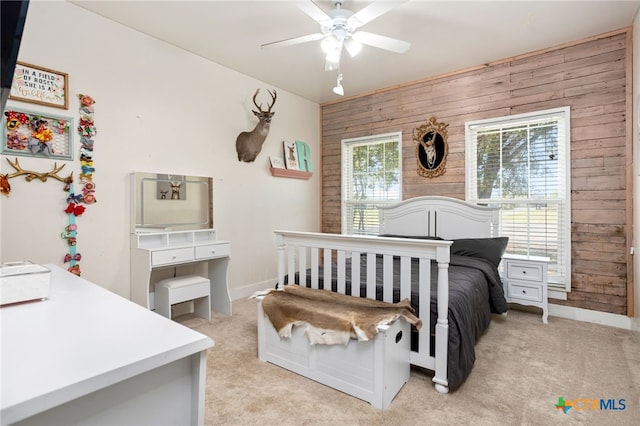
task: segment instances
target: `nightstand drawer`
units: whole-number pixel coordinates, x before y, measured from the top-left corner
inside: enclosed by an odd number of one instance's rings
[[[186,262],[194,260],[194,250],[192,246],[188,248],[184,248],[165,250],[153,251],[151,255],[151,263],[153,266],[169,264],[176,263]]]
[[[221,257],[225,257],[230,255],[230,244],[226,243],[221,244],[213,244],[201,246],[196,246],[196,259],[214,258]]]
[[[539,264],[527,263],[522,262],[522,263],[510,261],[506,263],[507,265],[506,275],[507,279],[514,279],[530,281],[535,282],[542,282],[544,274],[543,273],[543,265]]]
[[[507,287],[508,298],[513,299],[525,300],[535,302],[543,302],[542,286],[525,284],[526,283],[517,283],[509,282]]]

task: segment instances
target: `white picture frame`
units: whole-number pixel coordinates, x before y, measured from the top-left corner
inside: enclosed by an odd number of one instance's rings
[[[290,170],[299,170],[298,154],[297,149],[297,145],[295,141],[291,142],[283,141],[284,158],[285,162],[286,168]]]
[[[271,168],[285,169],[285,166],[283,158],[274,156],[269,156],[270,160]]]

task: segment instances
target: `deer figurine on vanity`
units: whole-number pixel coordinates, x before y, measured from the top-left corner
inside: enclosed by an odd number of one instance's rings
[[[236,140],[236,149],[239,161],[248,162],[253,162],[261,150],[263,144],[268,134],[271,120],[275,112],[270,112],[276,101],[277,94],[274,88],[273,92],[267,90],[271,96],[272,100],[266,111],[262,111],[262,102],[259,106],[256,101],[260,89],[258,88],[253,97],[253,103],[259,111],[251,110],[257,118],[258,117],[259,121],[253,130],[249,132],[243,132],[239,134]]]

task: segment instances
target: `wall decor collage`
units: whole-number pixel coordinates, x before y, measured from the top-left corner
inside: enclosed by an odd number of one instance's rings
[[[284,157],[270,156],[271,169],[284,169],[297,171],[312,172],[312,165],[310,157],[310,147],[304,141],[296,141],[292,142],[288,141],[283,141],[283,151]]]
[[[77,131],[80,143],[79,155],[80,167],[79,181],[83,188],[76,194],[74,186],[73,172],[65,177],[58,174],[67,164],[59,165],[54,162],[52,172],[40,172],[22,169],[16,157],[13,162],[7,157],[7,162],[16,172],[0,174],[0,193],[8,197],[11,190],[10,179],[23,175],[28,183],[35,179],[45,182],[50,178],[64,183],[65,205],[64,212],[69,216],[61,236],[67,244],[67,252],[63,257],[63,262],[69,264],[68,271],[77,275],[81,274],[79,262],[83,256],[77,251],[78,226],[75,219],[86,211],[85,205],[96,203],[95,191],[93,153],[94,142],[93,138],[97,133],[94,121],[94,98],[85,94],[78,94],[79,106]],[[74,121],[73,117],[15,107],[11,107],[4,110],[5,123],[3,127],[1,154],[6,155],[25,156],[37,158],[70,161],[74,160],[73,143],[73,135]],[[69,79],[67,73],[17,61],[9,96],[11,100],[67,110],[69,105]]]

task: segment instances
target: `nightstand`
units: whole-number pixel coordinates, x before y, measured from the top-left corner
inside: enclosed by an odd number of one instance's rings
[[[548,308],[547,269],[549,259],[544,257],[504,255],[503,260],[504,271],[503,276],[504,291],[507,302],[530,306],[538,307],[542,309],[542,321],[547,325]]]

